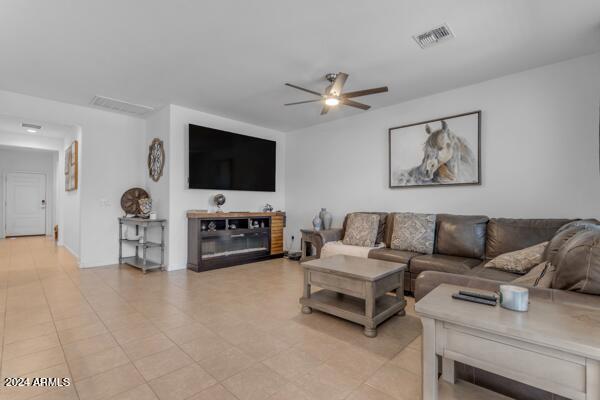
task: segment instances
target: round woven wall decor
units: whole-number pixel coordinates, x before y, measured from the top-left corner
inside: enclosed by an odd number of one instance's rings
[[[144,189],[140,188],[131,188],[124,193],[121,198],[121,206],[123,210],[126,214],[130,214],[137,215],[141,213],[139,206],[139,200],[143,198],[149,198],[148,193]]]

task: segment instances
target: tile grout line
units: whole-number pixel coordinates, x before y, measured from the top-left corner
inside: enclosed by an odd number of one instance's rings
[[[37,270],[37,266],[35,266],[36,274],[40,283],[50,314],[54,328],[56,334],[58,339],[61,350],[63,354],[64,361],[72,380],[71,384],[73,388],[78,399],[80,399],[79,393],[76,387],[72,372],[71,373],[71,368],[64,352],[64,347],[61,340],[60,336],[56,327],[54,315],[52,312],[46,291],[46,287],[42,281],[39,275],[39,271]],[[63,269],[62,263],[58,262],[58,268],[61,272],[66,274]]]
[[[77,288],[85,300],[88,305],[111,337],[115,342],[117,347],[123,352],[133,367],[142,378],[144,380],[144,384],[148,386],[156,398],[160,399],[158,395],[152,387],[141,373],[135,364],[124,350],[121,345],[114,336],[112,331],[107,327],[104,321],[100,316],[96,310],[90,303],[85,293],[82,291],[80,286],[76,285],[71,276],[67,277],[72,281],[73,285]],[[114,394],[111,398],[131,390],[135,388],[130,388]],[[113,370],[121,366],[117,366],[108,370],[92,376],[92,377]],[[122,299],[122,297],[111,287],[107,285],[110,289],[114,291],[118,297]],[[89,271],[95,276],[96,276],[96,271]],[[75,385],[75,382],[72,383]]]

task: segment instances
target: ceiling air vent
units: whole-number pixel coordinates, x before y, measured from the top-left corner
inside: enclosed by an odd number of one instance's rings
[[[94,96],[91,102],[91,104],[97,107],[108,109],[112,111],[124,113],[133,115],[142,116],[151,112],[155,110],[151,107],[130,103],[124,101],[101,96]]]
[[[28,123],[22,123],[22,127],[28,129],[37,130],[41,130],[42,128],[42,126]]]
[[[448,26],[445,24],[438,27],[432,29],[426,32],[413,36],[414,39],[421,48],[425,48],[430,47],[439,43],[440,42],[454,37],[453,33]]]

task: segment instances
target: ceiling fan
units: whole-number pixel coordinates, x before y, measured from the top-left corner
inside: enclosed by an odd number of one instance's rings
[[[326,88],[323,94],[315,91],[300,87],[290,83],[284,83],[288,86],[320,97],[319,99],[302,101],[284,104],[286,106],[316,102],[323,102],[323,107],[320,115],[327,114],[330,108],[341,104],[365,110],[369,110],[371,106],[351,100],[351,98],[386,92],[388,91],[387,86],[350,92],[342,93],[342,89],[349,75],[340,71],[339,73],[330,73],[325,76],[330,83]]]

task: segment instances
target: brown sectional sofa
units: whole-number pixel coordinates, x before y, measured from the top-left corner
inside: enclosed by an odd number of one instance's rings
[[[489,218],[485,216],[471,216],[444,214],[437,214],[434,251],[431,255],[391,249],[390,246],[393,229],[394,213],[377,213],[382,217],[377,242],[383,242],[386,247],[370,250],[368,258],[404,263],[409,266],[405,277],[405,290],[415,292],[417,278],[422,272],[433,271],[495,280],[505,282],[516,279],[519,275],[499,270],[482,267],[488,260],[504,253],[525,248],[544,241],[550,240],[559,228],[572,220],[566,219],[525,219]],[[322,230],[319,234],[323,245],[328,242],[343,239],[347,216],[341,229]]]
[[[497,291],[500,285],[513,280],[521,275],[492,268],[484,268],[485,263],[501,254],[525,248],[552,239],[559,228],[574,220],[566,219],[515,219],[441,214],[437,214],[434,250],[433,254],[429,255],[391,249],[390,245],[393,229],[394,213],[386,215],[384,226],[380,227],[384,232],[380,239],[387,247],[369,251],[369,258],[373,258],[404,263],[408,264],[408,272],[405,276],[405,287],[413,293],[417,302],[437,286],[443,283],[486,290]],[[529,400],[556,400],[564,398],[461,363],[457,363],[457,373],[459,378],[504,394],[513,398]],[[585,307],[600,309],[600,296],[554,289],[530,288],[530,296],[547,299],[560,304],[574,304]],[[343,239],[345,224],[341,229],[324,231],[319,234],[324,243]],[[596,219],[579,222],[600,224]]]

